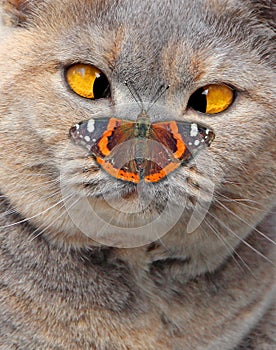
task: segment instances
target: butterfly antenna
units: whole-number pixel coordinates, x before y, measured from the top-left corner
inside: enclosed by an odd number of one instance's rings
[[[164,86],[165,85],[161,85],[157,90],[152,99],[150,103],[149,104],[148,108],[146,110],[148,113],[149,111],[153,106],[164,94],[170,87],[170,85]]]
[[[135,101],[142,110],[145,110],[143,103],[141,98],[133,86],[133,84],[129,82],[125,81],[124,83],[127,87],[130,93]]]

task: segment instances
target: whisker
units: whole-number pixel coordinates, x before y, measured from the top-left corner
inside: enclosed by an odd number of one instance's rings
[[[221,203],[221,202],[216,199],[215,198],[215,202],[225,209],[226,210],[231,214],[242,222],[249,226],[250,228],[259,234],[273,244],[276,245],[276,242],[270,238],[266,236],[266,235],[256,228],[251,225],[245,220],[243,219],[226,206]]]
[[[251,274],[255,279],[256,277],[252,270],[244,260],[235,250],[230,244],[217,230],[210,222],[206,220],[205,222],[206,224],[220,241],[225,245],[230,255],[242,271],[244,271],[243,267],[235,257],[235,255],[238,257],[244,266]]]
[[[170,87],[170,85],[164,86],[165,85],[161,85],[157,90],[153,96],[146,110],[147,112],[147,114],[154,105],[163,95]]]
[[[25,218],[17,222],[2,226],[1,228],[6,228],[10,227],[26,222],[43,214],[54,208],[64,201],[65,200],[69,198],[69,197],[73,195],[71,194],[64,198],[63,198],[53,205],[44,210],[40,212],[39,213],[27,218]]]
[[[267,257],[255,248],[245,240],[237,235],[233,230],[226,225],[225,224],[225,223],[209,212],[208,211],[208,215],[209,215],[215,220],[229,232],[234,235],[237,239],[248,247],[258,255],[262,257],[265,260],[271,264],[276,267],[276,266],[273,261],[272,261]]]
[[[33,202],[29,202],[28,200],[28,204],[25,207],[25,209],[32,207],[34,204],[36,205],[41,202],[52,197],[60,192],[61,191],[57,190],[55,192],[47,194],[46,196],[43,196]],[[16,213],[17,211],[16,209],[11,206],[9,207],[12,207],[4,212],[0,213],[0,218],[9,214]],[[39,188],[32,189],[34,190],[21,192],[20,193],[21,196],[29,195],[38,191],[38,189],[41,190],[42,188],[37,186]],[[43,189],[44,190],[51,190],[54,185],[56,184],[52,183],[51,185],[43,187]],[[8,197],[5,195],[1,195],[0,198],[6,199]],[[14,189],[18,191],[17,187]],[[55,182],[58,183],[58,182],[59,181]]]
[[[141,98],[135,89],[133,85],[130,81],[125,81],[124,83],[127,87],[128,88],[130,93],[139,107],[142,109],[140,110],[145,110],[143,102]]]
[[[80,199],[81,198],[77,198],[69,207],[66,207],[64,203],[63,204],[60,208],[58,208],[59,211],[63,210],[63,211],[60,215],[56,216],[54,220],[50,221],[52,222],[46,226],[43,230],[39,231],[41,229],[39,228],[38,228],[34,231],[31,233],[34,234],[37,232],[38,232],[38,234],[33,236],[30,241],[32,241],[40,236],[49,228],[59,219],[65,214],[67,213],[68,209],[71,209]],[[70,197],[71,198],[73,195],[70,196]],[[65,209],[65,210],[62,209],[66,208]]]
[[[231,198],[226,196],[221,193],[217,192],[216,195],[217,196],[224,198],[225,199],[218,199],[222,202],[232,202],[237,203],[241,205],[243,205],[249,208],[256,209],[254,210],[264,212],[267,210],[259,208],[258,209],[255,205],[254,207],[253,204],[260,206],[260,203],[256,201],[250,199],[242,198]],[[246,204],[248,203],[252,204],[252,205],[253,206]]]

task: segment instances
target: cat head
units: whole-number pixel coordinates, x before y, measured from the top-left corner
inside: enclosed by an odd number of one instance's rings
[[[150,3],[146,1],[11,1],[2,1],[4,23],[7,28],[1,38],[0,93],[1,178],[0,189],[16,210],[31,221],[44,234],[75,245],[100,244],[123,247],[141,246],[160,239],[173,255],[189,255],[191,250],[204,258],[205,254],[214,255],[210,269],[229,253],[221,239],[220,235],[234,248],[264,216],[273,204],[275,191],[275,128],[273,102],[274,96],[272,44],[273,34],[268,1],[183,1],[182,5],[172,0]],[[185,121],[198,125],[204,124],[217,135],[210,147],[199,152],[191,161],[172,172],[161,182],[137,185],[111,177],[84,147],[74,144],[68,134],[73,125],[93,119],[113,117],[135,121],[142,108],[133,97],[132,89],[144,107],[150,105],[161,86],[170,86],[148,112],[151,124],[162,121]],[[79,93],[70,82],[68,72],[79,64],[97,69],[105,79],[109,93],[94,99]],[[225,88],[233,92],[230,103],[214,113],[199,106],[203,91],[211,91],[212,87]],[[131,82],[132,91],[124,82]]]

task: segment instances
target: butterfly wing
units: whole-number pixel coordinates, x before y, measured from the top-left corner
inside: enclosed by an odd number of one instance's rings
[[[139,182],[140,180],[137,167],[135,160],[135,148],[136,140],[133,135],[134,122],[115,118],[99,118],[97,119],[91,119],[78,123],[70,129],[70,135],[74,142],[87,148],[106,172],[107,172],[112,176],[124,180],[134,182]]]
[[[149,136],[146,142],[149,144],[145,149],[144,180],[147,182],[156,182],[160,180],[176,169],[182,164],[186,163],[200,148],[209,146],[214,138],[214,134],[212,130],[202,125],[195,123],[191,123],[184,121],[173,121],[169,122],[163,122],[153,123],[150,129]]]
[[[151,124],[146,137],[135,137],[134,133],[136,122],[128,121],[115,118],[101,118],[97,119],[91,119],[80,123],[71,128],[70,135],[75,142],[84,146],[88,149],[105,171],[114,177],[127,181],[138,183],[143,176],[145,182],[157,182],[186,162],[200,149],[205,146],[209,146],[215,137],[214,132],[209,128],[200,124],[183,121],[160,122]]]
[[[173,156],[174,157],[184,163],[187,161],[193,156],[202,148],[210,145],[213,140],[215,136],[214,132],[209,128],[197,123],[193,123],[185,121],[172,121],[170,122],[161,122],[152,124],[151,133],[150,138],[155,140],[163,144],[166,148],[170,150]]]
[[[73,126],[70,130],[70,135],[72,140],[76,143],[85,146],[94,156],[103,158],[109,155],[111,151],[115,146],[124,142],[128,140],[133,137],[133,122],[129,121],[125,121],[117,118],[103,118],[93,119],[94,118],[81,122]]]
[[[95,158],[99,164],[101,164],[102,168],[106,171],[112,176],[125,181],[129,181],[137,184],[140,180],[140,172],[137,166],[135,155],[137,139],[136,138],[132,138],[124,142],[118,144],[113,148],[108,156],[103,159],[99,157]]]

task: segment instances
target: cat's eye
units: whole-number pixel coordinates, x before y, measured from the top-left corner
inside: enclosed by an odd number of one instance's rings
[[[190,107],[197,111],[209,114],[214,114],[219,113],[225,110],[233,103],[235,95],[234,90],[230,87],[226,85],[222,84],[211,84],[203,87],[194,92],[190,98],[188,103],[188,107]]]
[[[78,63],[71,66],[66,70],[65,75],[68,84],[71,89],[77,94],[82,97],[93,99],[105,98],[110,97],[110,85],[107,78],[102,71],[92,65]]]

